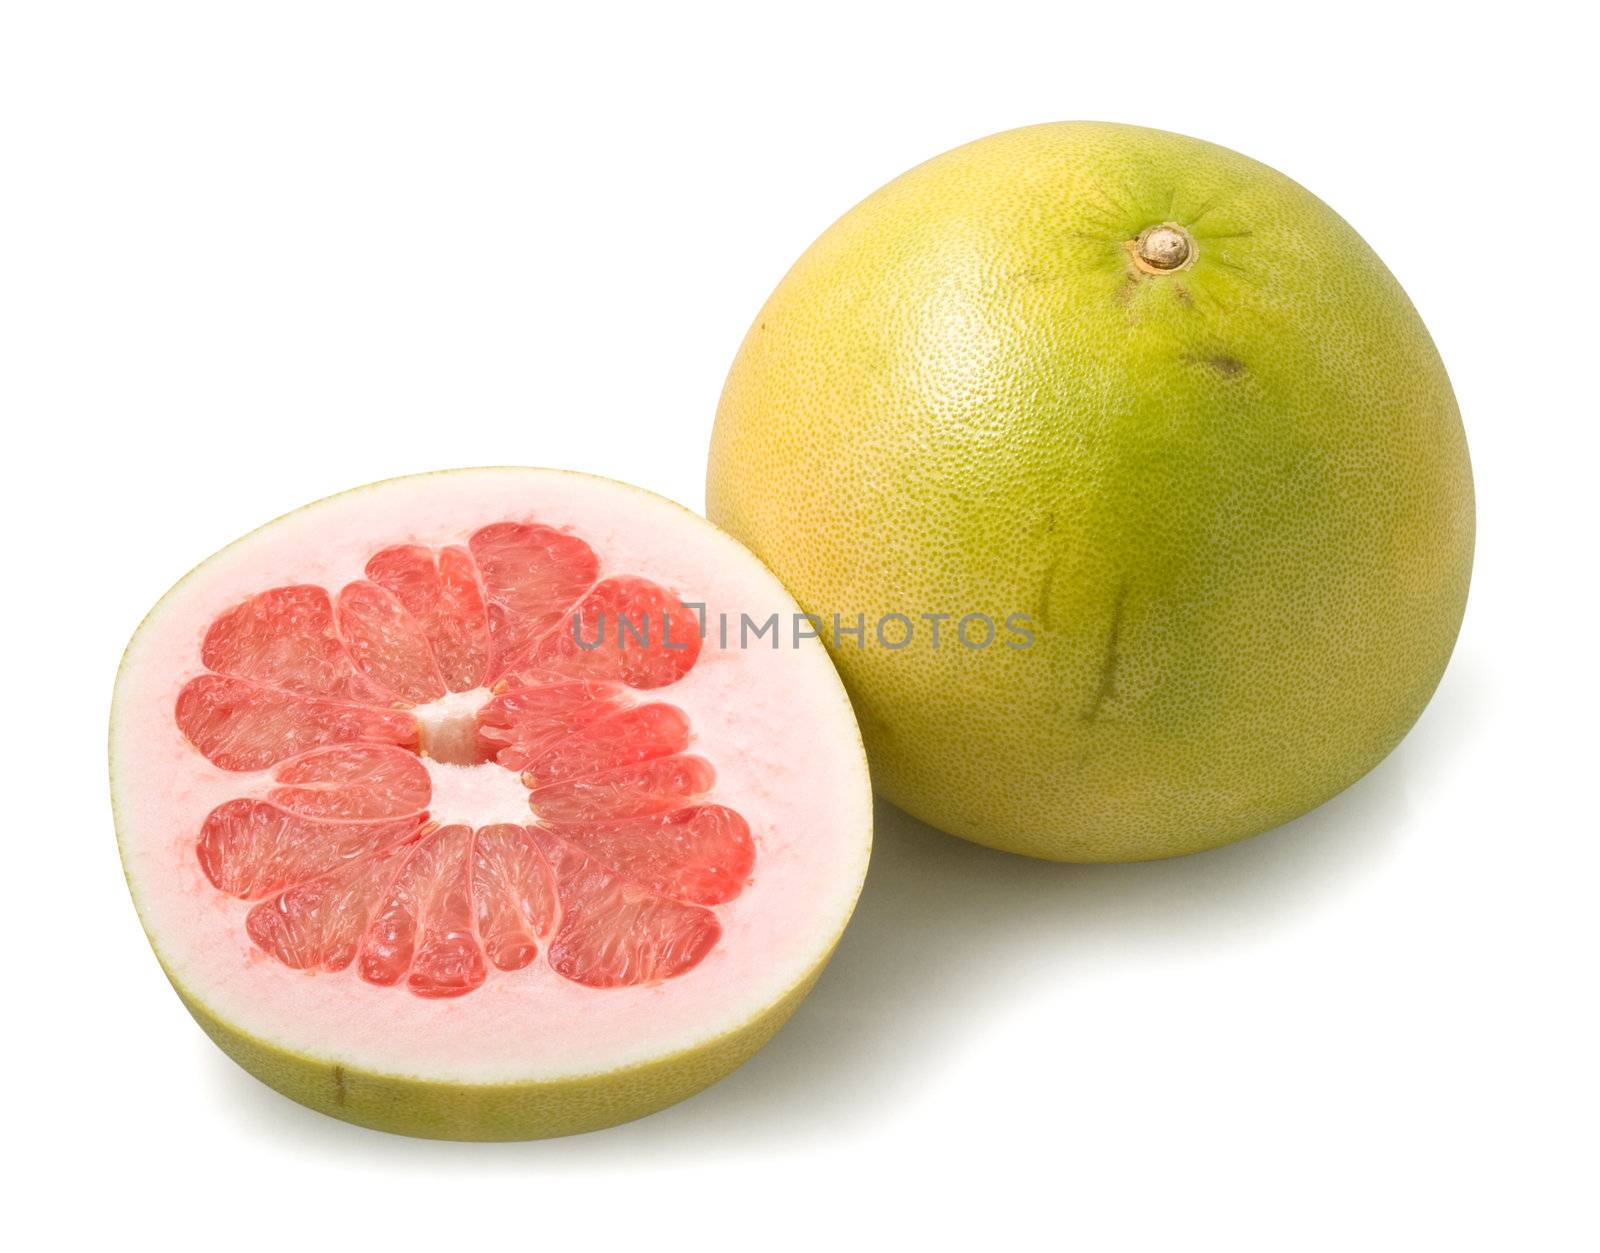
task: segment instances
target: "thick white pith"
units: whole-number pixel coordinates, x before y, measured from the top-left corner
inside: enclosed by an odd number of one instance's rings
[[[253,534],[209,561],[170,593],[136,634],[119,677],[112,735],[113,786],[125,862],[139,911],[163,961],[187,994],[239,1029],[284,1048],[377,1071],[470,1082],[545,1079],[603,1071],[676,1052],[734,1029],[781,997],[816,963],[848,917],[864,873],[870,827],[870,800],[860,748],[846,699],[820,646],[721,652],[710,639],[697,665],[669,694],[694,725],[694,751],[712,760],[719,778],[710,799],[736,808],[748,820],[758,848],[754,879],[738,898],[719,909],[724,937],[700,966],[677,978],[649,987],[592,990],[559,978],[541,964],[494,980],[458,1001],[430,1001],[341,974],[309,974],[286,969],[253,947],[242,925],[247,906],[221,894],[204,878],[194,855],[194,837],[211,806],[259,790],[260,777],[216,770],[181,737],[171,714],[178,689],[199,670],[199,642],[216,614],[265,587],[306,581],[334,588],[359,575],[367,556],[388,544],[455,544],[479,525],[523,519],[573,529],[600,554],[606,572],[644,574],[717,611],[793,614],[794,604],[758,562],[713,528],[664,500],[603,480],[538,470],[460,471],[381,484],[318,503]],[[429,761],[433,818],[445,822],[528,821],[527,795],[515,775],[496,766]],[[483,696],[464,692],[424,711],[442,744]]]

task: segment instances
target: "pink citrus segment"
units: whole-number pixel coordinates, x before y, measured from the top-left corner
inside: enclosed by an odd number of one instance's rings
[[[286,691],[361,703],[386,703],[388,694],[361,675],[338,639],[329,594],[319,586],[300,585],[275,588],[262,592],[216,619],[203,642],[201,659],[207,669]]]
[[[621,819],[665,812],[710,791],[716,775],[709,761],[697,756],[682,754],[651,759],[537,788],[530,792],[529,802],[537,819],[550,824],[609,818]]]
[[[216,807],[204,820],[196,846],[201,868],[214,885],[225,893],[247,900],[267,897],[330,872],[340,866],[409,841],[423,824],[422,815],[393,820],[356,822],[308,819],[266,801],[238,798]]]
[[[753,866],[754,850],[744,820],[722,806],[703,806],[645,820],[548,831],[496,823],[475,831],[459,823],[428,831],[389,824],[390,841],[326,866],[332,847],[315,860],[305,857],[305,827],[375,827],[383,824],[302,824],[299,831],[257,832],[252,851],[264,864],[226,867],[235,895],[276,895],[250,910],[246,929],[258,946],[293,969],[343,970],[354,961],[363,980],[380,985],[404,984],[417,995],[434,998],[464,995],[482,984],[491,965],[504,972],[524,969],[546,947],[555,972],[589,987],[613,987],[652,983],[679,975],[703,959],[721,935],[720,925],[705,905],[725,903],[741,891]],[[286,885],[314,864],[319,872]]]
[[[261,949],[294,970],[322,969],[333,973],[348,968],[354,960],[377,904],[381,901],[396,870],[406,856],[408,846],[400,845],[339,867],[328,874],[290,888],[251,909],[246,920],[246,932]]]
[[[700,905],[723,904],[738,895],[749,879],[756,855],[747,823],[737,812],[720,805],[708,804],[627,820],[572,824],[554,828],[555,833],[646,891]]]
[[[377,553],[366,563],[367,578],[393,595],[418,624],[429,643],[437,671],[450,691],[468,691],[485,683],[488,674],[489,636],[487,614],[475,564],[467,549],[453,546],[441,549],[436,558],[432,551],[422,546],[396,546]]]
[[[418,742],[417,720],[405,711],[297,695],[228,676],[205,673],[189,681],[180,692],[174,714],[182,734],[213,764],[227,771],[257,771],[318,747],[355,741],[373,741],[414,748]]]
[[[660,702],[611,710],[579,722],[568,734],[531,759],[521,778],[529,789],[681,752],[689,745],[690,725],[687,716],[675,706]]]
[[[420,814],[427,808],[432,788],[426,769],[415,755],[394,746],[375,744],[350,744],[316,750],[279,765],[272,776],[278,785],[267,794],[269,800],[287,810],[309,818],[356,820],[391,818]]]
[[[588,987],[607,988],[654,983],[678,976],[697,965],[716,946],[722,927],[712,910],[651,893],[572,844],[543,831],[537,835],[554,871],[562,908],[560,924],[549,950],[549,963],[560,975]]]
[[[483,952],[475,933],[472,900],[472,829],[464,825],[450,825],[437,830],[414,847],[396,873],[378,911],[363,938],[358,963],[362,979],[387,986],[405,979],[410,990],[425,997],[458,996],[482,984],[487,973]]]
[[[427,851],[432,853],[431,864],[418,864],[428,860],[421,849],[397,878],[404,879],[409,871],[418,871],[412,889],[422,908],[416,950],[406,982],[411,991],[426,998],[459,996],[481,985],[487,974],[485,955],[477,934],[473,895],[473,831],[464,825],[441,829]]]
[[[478,719],[478,734],[490,757],[504,768],[518,772],[585,723],[621,709],[621,690],[614,685],[577,682],[554,682],[544,685],[532,685],[514,678],[481,709]]]
[[[478,829],[473,850],[473,887],[478,931],[488,959],[497,969],[509,971],[529,966],[554,930],[558,909],[554,873],[529,830],[517,825],[495,824]]]
[[[533,652],[528,668],[540,672],[620,682],[637,689],[659,688],[678,681],[695,665],[702,644],[698,617],[676,597],[651,580],[626,576],[609,578],[596,585],[575,612],[577,621],[547,635]]]
[[[360,672],[395,700],[410,705],[427,703],[444,696],[447,688],[434,662],[432,648],[420,625],[394,596],[373,582],[359,581],[346,585],[338,595],[337,626],[347,651]]]
[[[557,625],[596,581],[600,564],[592,550],[580,539],[546,526],[505,522],[481,528],[469,540],[469,550],[476,563],[486,603],[490,643],[489,681],[511,670],[528,647]]]
[[[525,827],[497,823],[475,832],[457,824],[428,832],[420,842],[384,850],[285,891],[252,910],[246,923],[250,936],[261,948],[294,969],[343,970],[360,954],[360,975],[369,982],[392,985],[403,980],[422,996],[461,996],[482,983],[484,956],[502,971],[529,966],[554,929],[557,909],[553,872]]]

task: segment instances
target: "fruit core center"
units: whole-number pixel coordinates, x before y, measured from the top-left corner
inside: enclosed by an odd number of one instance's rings
[[[1167,273],[1184,267],[1192,261],[1197,251],[1193,239],[1182,227],[1171,222],[1146,228],[1134,243],[1133,257],[1138,267],[1150,273]]]
[[[527,825],[532,819],[527,788],[518,775],[495,764],[452,764],[425,757],[421,760],[429,775],[431,794],[428,804],[431,817],[439,823],[463,823],[477,828],[497,824]]]
[[[480,687],[470,690],[450,693],[429,703],[415,707],[412,711],[419,726],[420,751],[425,760],[459,767],[490,763],[492,756],[478,736],[477,715],[492,697],[488,688]]]

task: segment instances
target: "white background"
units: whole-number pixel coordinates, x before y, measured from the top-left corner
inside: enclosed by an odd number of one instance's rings
[[[9,4],[0,22],[0,390],[6,433],[5,755],[6,1109],[16,1228],[195,1248],[1018,1247],[1240,1249],[1595,1248],[1595,623],[1596,323],[1600,302],[1591,19],[1587,5],[1166,5],[620,6]],[[149,604],[201,557],[285,509],[357,483],[439,466],[518,462],[590,469],[702,505],[703,454],[722,378],[749,320],[788,265],[835,216],[906,167],[955,144],[1015,125],[1062,118],[1116,119],[1189,132],[1247,152],[1311,187],[1357,227],[1408,287],[1452,371],[1475,460],[1480,538],[1472,598],[1454,662],[1418,728],[1374,774],[1309,817],[1245,844],[1176,862],[1111,868],[1049,866],[970,847],[882,810],[873,870],[855,922],[818,989],[771,1047],[717,1088],[646,1121],[570,1141],[482,1146],[411,1142],[340,1124],[287,1102],[236,1069],[190,1023],[149,955],[120,878],[103,779],[104,718],[119,650]]]

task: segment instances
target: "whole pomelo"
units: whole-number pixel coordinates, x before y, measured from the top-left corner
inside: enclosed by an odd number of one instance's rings
[[[1079,861],[1148,859],[1193,852],[1252,835],[1307,811],[1361,777],[1392,749],[1423,710],[1447,663],[1467,599],[1474,535],[1473,483],[1459,412],[1435,345],[1399,284],[1348,223],[1291,179],[1232,151],[1180,135],[1113,124],[1059,123],[1006,132],[951,151],[901,176],[849,212],[807,251],[768,300],[738,353],[721,401],[709,462],[708,514],[765,559],[806,609],[816,614],[860,716],[877,790],[917,817],[973,841],[1034,856]]]

